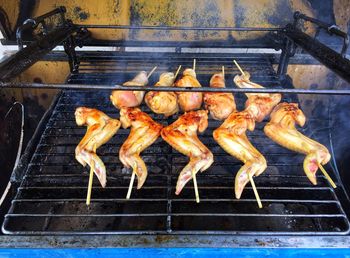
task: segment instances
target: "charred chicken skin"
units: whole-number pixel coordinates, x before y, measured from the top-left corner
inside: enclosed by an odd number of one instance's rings
[[[139,106],[142,102],[145,92],[143,91],[118,91],[116,90],[111,92],[113,93],[110,95],[110,99],[112,103],[116,108],[120,109],[123,107],[135,107]],[[145,71],[141,71],[143,72],[138,73],[132,80],[124,83],[123,86],[143,86],[147,85],[148,81],[147,74]]]
[[[93,169],[95,174],[101,183],[102,187],[105,187],[107,179],[106,178],[106,169],[104,164],[101,159],[97,155],[95,150],[112,138],[113,135],[117,132],[120,127],[121,123],[117,119],[113,119],[108,116],[102,112],[98,110],[84,107],[78,107],[75,112],[75,117],[76,123],[79,127],[83,125],[87,126],[87,131],[85,135],[78,145],[75,150],[75,157],[79,163],[85,167],[87,163]]]
[[[200,109],[200,108],[202,104],[202,99],[203,97],[201,92],[176,92],[176,93],[178,97],[178,103],[182,111],[186,112],[195,110]],[[181,78],[175,82],[174,86],[179,87],[202,87],[196,78],[196,74],[194,70],[189,68],[185,70],[184,70],[183,74]]]
[[[270,114],[272,110],[281,100],[281,94],[257,93],[245,93],[248,98],[245,105],[246,106],[246,110],[250,112],[254,117],[255,121],[261,122]],[[245,75],[235,75],[234,80],[235,84],[240,88],[265,88],[260,85],[250,81],[250,74],[244,71]]]
[[[137,174],[138,180],[137,189],[140,189],[143,185],[147,177],[147,168],[144,162],[140,156],[140,153],[155,142],[159,136],[163,126],[153,121],[151,117],[137,108],[122,108],[120,111],[120,120],[123,128],[125,129],[131,126],[131,130],[129,135],[127,139],[123,144],[119,152],[119,158],[125,167],[133,169],[133,173]]]
[[[236,106],[233,94],[231,93],[204,93],[204,101],[206,109],[209,110],[210,114],[214,119],[219,120],[223,120],[227,118],[232,112],[236,110]],[[223,73],[217,73],[212,76],[210,82],[210,87],[217,88],[225,88],[225,81]]]
[[[253,132],[255,125],[254,117],[248,111],[244,111],[240,112],[234,112],[226,119],[222,125],[213,132],[213,136],[216,142],[229,154],[243,162],[244,164],[238,172],[235,178],[235,195],[238,200],[240,198],[245,186],[249,181],[249,175],[254,176],[258,176],[265,171],[267,164],[264,157],[249,141],[245,133],[247,129]]]
[[[166,117],[170,116],[178,112],[179,109],[177,101],[177,95],[173,92],[149,91],[145,97],[145,101],[149,108],[154,112],[158,114],[162,114]],[[158,87],[161,86],[172,86],[174,83],[175,77],[173,73],[169,72],[168,73],[164,73],[160,75],[159,81],[154,85]]]
[[[316,175],[318,168],[318,163],[323,165],[329,162],[331,156],[327,148],[323,145],[309,138],[297,131],[295,124],[303,127],[306,119],[304,114],[298,107],[298,103],[282,103],[277,105],[271,114],[271,121],[264,126],[264,131],[267,136],[277,143],[286,148],[306,155],[306,158],[304,159],[303,166],[305,173],[314,186],[317,184]]]
[[[162,138],[175,149],[181,153],[189,157],[190,159],[189,163],[184,167],[179,176],[176,187],[176,193],[178,196],[188,181],[192,179],[192,173],[196,174],[199,171],[203,172],[210,167],[213,162],[213,155],[209,149],[200,141],[197,135],[197,131],[201,133],[205,131],[208,125],[208,115],[206,110],[199,110],[197,111],[193,111],[186,113],[180,117],[172,124],[164,128],[161,133]]]

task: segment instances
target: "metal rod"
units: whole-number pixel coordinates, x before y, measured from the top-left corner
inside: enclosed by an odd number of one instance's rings
[[[300,47],[305,50],[324,65],[330,69],[341,77],[348,82],[350,82],[350,60],[345,58],[340,54],[323,44],[301,31],[297,29],[293,28],[293,26],[289,25],[285,33],[287,37],[296,43]]]
[[[283,28],[262,28],[256,27],[258,28],[250,27],[200,27],[172,26],[141,26],[119,25],[85,25],[75,24],[76,27],[81,28],[85,28],[90,29],[88,28],[103,29],[121,29],[142,30],[170,30],[191,31],[191,30],[196,31],[248,31],[282,31],[285,29]]]
[[[54,84],[48,83],[44,84],[34,83],[3,82],[0,82],[0,88],[20,88],[27,89],[31,88],[48,89],[64,89],[87,90],[114,90],[149,91],[164,91],[171,92],[169,91],[186,92],[217,92],[240,93],[271,93],[294,94],[308,94],[331,95],[350,95],[350,90],[345,89],[341,90],[326,89],[322,90],[317,89],[289,89],[267,88],[219,88],[203,87],[199,88],[183,87],[185,88],[163,86],[165,87],[135,86],[107,85],[85,84]]]

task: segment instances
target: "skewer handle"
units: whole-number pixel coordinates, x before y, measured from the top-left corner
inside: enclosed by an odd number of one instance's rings
[[[131,193],[135,178],[135,173],[133,170],[132,175],[130,181],[128,190],[126,198],[128,200],[130,199]]]
[[[334,182],[329,175],[322,165],[319,163],[318,164],[318,165],[320,169],[333,188],[337,188],[336,184]]]
[[[196,172],[195,174],[194,170],[192,170],[192,175],[194,186],[196,201],[198,204],[200,201],[198,189],[196,177]]]
[[[150,77],[154,72],[157,68],[157,66],[155,66],[149,73],[147,77],[148,80]]]
[[[196,59],[194,59],[193,62],[193,69],[195,72],[196,68]]]
[[[222,72],[224,79],[225,77],[225,68],[226,67],[222,66]]]
[[[255,183],[252,176],[248,173],[249,179],[253,189],[258,205],[259,208],[262,208],[263,207],[261,201],[260,197],[259,196],[258,192],[256,188]]]
[[[89,206],[91,201],[92,185],[93,181],[94,169],[94,164],[92,164],[92,166],[90,168],[90,172],[89,179],[88,188],[86,201],[86,205]]]
[[[237,67],[240,71],[243,76],[245,76],[245,74],[243,70],[240,66],[236,61],[237,60],[233,60],[233,61]]]
[[[175,77],[174,78],[176,79],[180,71],[182,66],[180,65],[177,70],[175,74]]]

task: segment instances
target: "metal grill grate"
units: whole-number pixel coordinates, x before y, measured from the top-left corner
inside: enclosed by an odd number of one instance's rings
[[[302,167],[303,156],[289,151],[276,145],[265,136],[262,130],[265,122],[258,124],[254,132],[248,133],[250,140],[265,156],[268,162],[268,167],[265,173],[255,179],[264,207],[258,209],[251,186],[246,187],[241,200],[234,199],[233,187],[234,175],[242,164],[222,150],[212,138],[212,131],[219,126],[220,122],[210,120],[208,129],[199,137],[212,151],[216,160],[211,168],[197,176],[201,201],[200,205],[195,203],[192,182],[188,183],[179,197],[174,194],[178,173],[188,161],[186,157],[177,152],[160,139],[141,154],[149,169],[149,176],[142,190],[133,189],[131,200],[125,200],[131,172],[123,169],[118,157],[119,148],[128,135],[129,130],[120,129],[115,137],[106,144],[99,148],[97,152],[105,163],[108,175],[106,188],[102,189],[95,177],[90,208],[85,205],[86,189],[89,171],[74,160],[74,149],[85,133],[85,128],[76,127],[74,119],[74,109],[79,106],[85,106],[97,108],[113,117],[118,117],[118,111],[109,103],[109,91],[63,91],[38,145],[33,157],[27,168],[26,174],[3,224],[3,231],[8,234],[189,234],[307,234],[349,234],[349,222],[340,201],[345,193],[341,186],[335,192],[322,176],[318,176],[318,186],[312,186],[304,175]],[[128,54],[114,56],[90,54],[81,58],[80,73],[71,75],[68,81],[72,83],[119,83],[128,79],[138,71],[151,69],[155,64],[159,66],[158,73],[170,69],[175,70],[178,64],[191,66],[192,56],[188,55],[176,58],[170,58],[166,56],[146,58],[142,55]],[[205,55],[197,60],[199,80],[205,84],[211,74],[225,65],[228,71],[233,71],[232,59],[236,58],[243,67],[252,73],[252,79],[266,86],[281,87],[268,58],[262,55],[239,55],[227,57]],[[310,135],[309,129],[314,125],[322,127],[327,126],[328,121],[310,118],[304,133]],[[151,113],[147,107],[143,105],[142,109],[164,125],[170,124],[176,117],[165,119]],[[227,72],[227,87],[232,87],[232,76],[238,72]],[[236,94],[238,106],[242,107],[245,99],[242,95]],[[100,69],[105,64],[113,68]]]

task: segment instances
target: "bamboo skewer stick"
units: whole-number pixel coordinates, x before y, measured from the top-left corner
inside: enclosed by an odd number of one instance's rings
[[[192,68],[195,72],[196,68],[196,59],[194,59],[193,62],[193,68]]]
[[[93,180],[94,170],[94,166],[91,166],[90,168],[90,172],[89,179],[88,188],[86,200],[86,205],[89,206],[91,201],[92,186]]]
[[[90,172],[89,177],[88,188],[86,200],[86,205],[89,206],[91,201],[91,197],[92,189],[93,178],[95,167],[94,161],[92,161],[92,163],[90,167]],[[96,154],[96,144],[95,142],[93,149],[93,150]]]
[[[176,79],[180,71],[182,66],[180,65],[177,70],[175,74],[175,77],[174,78]]]
[[[318,162],[318,166],[326,178],[333,188],[337,188],[336,184],[334,182],[329,175],[322,165],[319,163]]]
[[[222,66],[222,72],[224,78],[225,76],[225,68],[226,67]]]
[[[194,170],[192,170],[192,174],[194,186],[196,201],[198,203],[200,202],[198,189],[196,177],[196,172],[195,174]]]
[[[157,66],[155,66],[149,73],[147,77],[148,80],[150,77],[157,68]]]
[[[263,207],[261,201],[261,199],[260,198],[254,182],[252,175],[248,173],[249,179],[253,189],[258,205],[259,208],[262,208]]]
[[[132,174],[130,181],[128,190],[126,198],[128,200],[130,199],[131,193],[135,178],[135,174],[136,174],[135,172],[137,164],[136,166],[136,162],[134,162]]]
[[[240,71],[243,76],[245,76],[245,74],[241,67],[240,66],[236,61],[237,60],[233,60],[233,61],[237,67]]]

